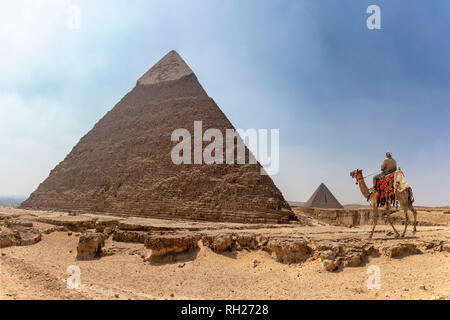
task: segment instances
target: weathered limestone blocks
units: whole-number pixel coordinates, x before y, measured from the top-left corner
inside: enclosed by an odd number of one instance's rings
[[[152,220],[148,219],[126,219],[128,220],[121,221],[117,224],[118,229],[122,230],[135,231],[172,231],[176,230],[176,228],[172,228],[170,227],[158,225],[158,222],[153,219]]]
[[[240,250],[244,248],[248,249],[253,250],[257,249],[259,246],[259,242],[255,234],[236,234],[232,237],[235,242],[236,250]]]
[[[145,240],[147,236],[148,232],[142,231],[135,231],[119,230],[115,230],[113,234],[113,241],[124,242],[145,243]]]
[[[285,263],[297,263],[305,261],[311,253],[311,248],[307,246],[307,242],[303,239],[270,239],[267,244],[263,249],[275,256],[277,261]]]
[[[205,236],[202,239],[202,241],[203,245],[209,248],[213,251],[217,253],[228,251],[232,251],[234,247],[234,241],[232,237],[232,234],[217,234],[219,235],[215,235]]]
[[[344,267],[357,267],[363,264],[364,261],[367,255],[367,252],[362,248],[351,248],[347,250],[345,250],[344,261],[343,260]]]
[[[39,242],[41,239],[41,233],[38,229],[34,228],[32,222],[20,220],[16,217],[3,217],[0,220],[0,248],[4,247],[13,246],[21,246],[30,245]]]
[[[96,232],[111,234],[116,228],[119,223],[119,221],[117,220],[110,220],[100,219],[95,222],[95,228]]]
[[[187,234],[183,233],[165,234],[150,233],[146,236],[144,244],[146,248],[151,250],[151,255],[145,259],[154,262],[163,262],[174,261],[186,258],[190,254],[192,254],[198,247],[198,242],[201,238],[201,234]]]
[[[10,246],[15,245],[16,242],[18,237],[18,232],[13,232],[9,230],[5,229],[7,230],[0,230],[0,248],[6,247]]]
[[[352,240],[354,241],[340,242],[322,241],[314,244],[315,253],[313,257],[318,258],[322,261],[324,269],[331,272],[343,267],[357,267],[363,265],[367,259],[369,257],[382,255],[389,258],[399,258],[409,255],[420,254],[424,252],[431,252],[450,251],[450,246],[442,241],[418,241],[393,243],[375,242],[373,243],[369,241],[365,242],[360,242],[360,240]]]
[[[202,241],[203,245],[207,247],[213,251],[217,253],[225,252],[226,251],[241,250],[245,248],[252,250],[260,248],[260,242],[255,234],[245,233],[220,233],[218,234],[210,234],[202,236]]]
[[[5,219],[4,222],[5,227],[9,228],[22,227],[30,228],[33,227],[33,223],[28,221],[23,221],[16,219]]]
[[[28,230],[30,231],[20,231],[19,234],[20,239],[16,245],[21,246],[25,246],[34,244],[40,241],[41,239],[41,234],[33,230]]]
[[[63,226],[73,231],[77,231],[90,229],[94,229],[96,224],[96,219],[91,218],[82,216],[53,216],[49,217],[38,217],[37,221],[45,223],[59,226]]]
[[[325,270],[331,272],[343,267],[357,267],[363,264],[368,256],[379,256],[379,250],[369,243],[339,243],[328,241],[323,241],[315,244],[315,256],[321,260]]]
[[[350,209],[346,208],[342,209],[304,208],[294,208],[297,217],[307,216],[328,224],[339,226],[353,227],[361,225],[370,225],[373,221],[373,214],[372,209],[368,208]],[[448,226],[448,218],[434,214],[429,215],[425,215],[419,216],[417,223],[418,226]],[[392,207],[393,212],[390,217],[394,224],[404,224],[404,216],[403,211]],[[383,208],[379,208],[379,215],[378,224],[383,224],[387,225],[388,221]]]
[[[412,243],[400,243],[394,245],[383,247],[381,250],[384,255],[391,258],[395,257],[399,257],[409,255],[418,254],[422,252],[418,249],[416,244]]]
[[[101,250],[104,245],[105,240],[107,239],[107,235],[103,233],[92,232],[88,232],[80,235],[79,242],[77,249],[77,260],[87,260],[92,259],[101,255]]]
[[[407,255],[431,252],[450,252],[447,229],[439,228],[419,229],[417,237],[394,239],[390,237],[367,240],[366,228],[356,229],[346,232],[344,228],[332,229],[324,226],[302,227],[296,229],[295,225],[249,225],[229,223],[196,222],[181,220],[163,220],[151,218],[80,214],[70,216],[65,213],[43,212],[39,214],[29,214],[18,216],[0,214],[0,247],[33,244],[40,240],[42,234],[70,229],[96,231],[82,234],[80,238],[77,253],[77,259],[88,259],[113,254],[130,254],[140,256],[146,261],[161,262],[185,261],[194,259],[199,250],[210,250],[217,253],[230,252],[234,255],[241,255],[240,250],[263,250],[281,263],[302,263],[306,261],[320,260],[325,270],[332,272],[343,268],[363,266],[371,257],[382,255],[384,259],[399,258]],[[141,243],[145,245],[118,245],[102,247],[111,233],[114,241]]]
[[[38,230],[41,234],[49,234],[55,232],[61,231],[65,231],[66,228],[63,226],[57,226],[49,224],[37,222],[34,222],[34,229]]]
[[[4,247],[13,246],[23,246],[35,244],[41,240],[41,234],[35,230],[31,229],[27,230],[10,230],[3,227],[0,231],[0,248]]]
[[[339,268],[342,262],[342,248],[338,244],[329,242],[324,242],[318,244],[316,248],[316,254],[322,262],[323,266],[325,270],[330,272],[334,271]]]
[[[440,251],[449,252],[450,254],[450,243],[442,243],[440,246]]]

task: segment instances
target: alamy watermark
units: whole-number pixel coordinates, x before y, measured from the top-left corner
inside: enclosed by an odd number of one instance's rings
[[[172,162],[177,165],[184,164],[255,164],[259,161],[262,167],[261,172],[262,175],[273,175],[278,173],[279,167],[279,129],[270,129],[270,142],[268,139],[268,129],[249,129],[245,130],[241,129],[225,129],[225,138],[222,130],[210,128],[203,132],[202,121],[194,121],[194,135],[192,140],[191,134],[187,129],[181,128],[173,131],[171,137],[171,142],[179,142],[172,148],[171,155]],[[244,141],[247,141],[250,151],[246,155],[246,147]],[[208,142],[210,143],[203,148],[203,142]]]
[[[81,271],[79,267],[75,265],[71,265],[67,268],[66,273],[70,275],[67,279],[66,284],[67,282],[67,288],[71,290],[79,290],[81,287]]]
[[[367,280],[366,284],[368,289],[371,290],[375,289],[377,290],[381,289],[381,270],[379,266],[374,265],[370,265],[367,269],[367,274],[371,274],[370,275]]]
[[[71,4],[67,9],[67,14],[66,27],[70,30],[77,30],[81,29],[81,10],[79,6],[74,4]]]
[[[366,23],[366,25],[369,30],[377,30],[381,29],[381,10],[379,6],[377,5],[371,5],[366,9],[366,13],[371,15],[367,18]]]

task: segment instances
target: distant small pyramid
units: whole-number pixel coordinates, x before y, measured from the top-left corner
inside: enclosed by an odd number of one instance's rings
[[[344,208],[325,185],[326,184],[322,183],[320,185],[306,203],[304,207],[315,208],[321,208],[340,209]]]

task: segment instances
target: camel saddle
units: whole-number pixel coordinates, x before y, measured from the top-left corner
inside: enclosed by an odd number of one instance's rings
[[[394,189],[395,175],[396,171],[392,173],[387,175],[383,178],[378,179],[377,183],[376,190],[378,192],[377,207],[384,206],[388,200],[393,206],[396,202]]]

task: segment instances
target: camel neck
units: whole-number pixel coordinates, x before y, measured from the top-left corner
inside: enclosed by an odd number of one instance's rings
[[[364,197],[368,198],[369,194],[370,194],[369,189],[366,184],[364,179],[362,175],[359,175],[357,178],[358,184],[362,193],[364,196]]]

